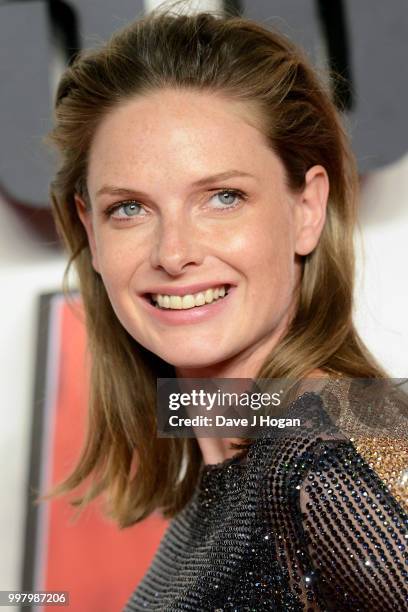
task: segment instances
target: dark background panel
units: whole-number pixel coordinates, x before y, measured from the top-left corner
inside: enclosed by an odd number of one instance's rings
[[[0,77],[1,81],[0,118],[1,147],[0,158],[0,187],[6,200],[21,206],[49,207],[48,187],[55,166],[54,157],[50,150],[41,142],[51,127],[52,99],[59,73],[68,59],[73,57],[78,48],[92,47],[107,40],[112,32],[143,13],[143,0],[122,0],[118,2],[111,0],[81,0],[65,2],[55,0],[50,2],[40,1],[7,2],[0,5]]]

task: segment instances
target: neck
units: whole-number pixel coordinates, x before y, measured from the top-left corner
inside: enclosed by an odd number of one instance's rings
[[[240,354],[216,364],[202,367],[176,367],[175,370],[177,378],[204,378],[213,379],[217,378],[234,379],[254,379],[257,375],[270,352],[277,342],[280,336],[283,332],[283,329],[277,329],[266,344],[263,340],[252,346],[250,350],[244,351]],[[214,464],[219,463],[236,455],[240,451],[231,447],[231,443],[241,443],[244,441],[239,438],[219,438],[215,437],[207,438],[198,437],[197,440],[201,450],[204,464]]]
[[[240,438],[197,437],[198,444],[202,453],[203,463],[207,465],[221,463],[227,459],[234,457],[237,454],[241,452],[239,449],[231,448],[231,443],[239,444],[244,441]],[[328,374],[320,369],[316,369],[305,376],[305,379],[323,378],[327,378]],[[221,376],[213,376],[211,377],[226,378],[234,378],[223,375]],[[235,378],[250,378],[247,376],[235,376]],[[188,376],[191,378],[195,378],[195,376]],[[313,385],[316,386],[316,385],[313,381]]]

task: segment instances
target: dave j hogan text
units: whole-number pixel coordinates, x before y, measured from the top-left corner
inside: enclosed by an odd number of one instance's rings
[[[247,427],[274,427],[278,428],[295,427],[300,427],[301,421],[297,418],[292,419],[288,418],[276,418],[266,415],[262,415],[254,414],[251,419],[240,417],[235,417],[231,418],[220,415],[213,417],[198,415],[192,418],[180,417],[176,415],[169,416],[169,425],[172,427]]]

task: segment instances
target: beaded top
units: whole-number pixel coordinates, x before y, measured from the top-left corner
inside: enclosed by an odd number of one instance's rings
[[[394,449],[387,455],[387,443],[384,439],[376,451],[367,438],[360,442],[340,434],[328,417],[321,396],[313,392],[304,394],[291,405],[290,413],[321,425],[288,436],[284,430],[269,431],[254,441],[245,454],[241,453],[219,464],[203,466],[197,487],[191,500],[170,523],[148,572],[127,603],[124,612],[159,611],[257,612],[268,611],[399,611],[408,610],[408,516],[403,496],[395,497],[383,471],[380,475],[371,456],[365,458],[363,448],[370,455],[380,450],[392,472],[396,464],[401,473],[393,476],[401,488],[408,465]]]

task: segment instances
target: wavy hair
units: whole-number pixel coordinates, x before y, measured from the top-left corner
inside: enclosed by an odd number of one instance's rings
[[[189,16],[155,10],[114,34],[110,41],[99,49],[82,53],[63,75],[56,96],[54,129],[48,137],[60,152],[60,166],[51,185],[52,206],[57,229],[70,256],[64,278],[64,291],[69,295],[67,279],[71,264],[76,267],[85,315],[89,349],[92,363],[87,431],[81,455],[71,474],[46,497],[71,491],[86,481],[91,480],[85,493],[71,502],[80,509],[103,492],[108,502],[106,512],[122,527],[130,526],[160,507],[165,517],[172,517],[183,508],[193,493],[202,462],[201,453],[196,439],[156,438],[156,378],[175,376],[174,368],[138,344],[123,327],[115,315],[100,275],[94,271],[85,230],[77,215],[74,199],[75,192],[87,199],[86,185],[88,152],[96,129],[105,116],[121,101],[167,87],[217,92],[234,100],[246,101],[259,109],[268,142],[285,166],[289,188],[295,191],[303,188],[307,169],[316,164],[324,165],[329,177],[330,188],[326,222],[316,249],[304,258],[297,310],[286,333],[262,365],[257,377],[298,378],[306,376],[316,368],[353,377],[381,377],[385,374],[365,347],[354,327],[352,317],[354,273],[353,237],[356,220],[358,181],[355,162],[344,127],[327,88],[302,51],[283,35],[247,19],[203,13]]]

